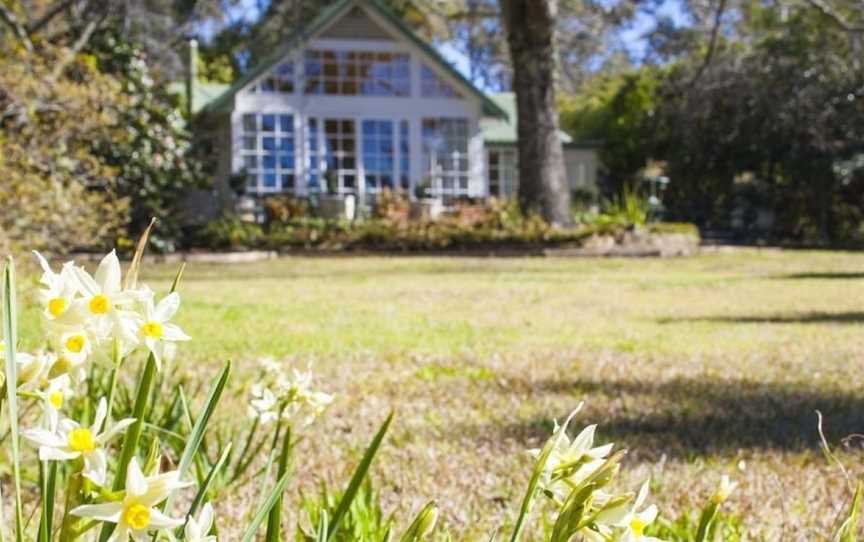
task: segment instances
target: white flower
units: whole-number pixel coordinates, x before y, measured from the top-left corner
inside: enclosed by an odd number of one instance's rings
[[[64,264],[59,274],[54,272],[45,258],[40,253],[33,251],[39,261],[44,273],[39,281],[44,287],[39,293],[43,308],[43,314],[49,321],[58,320],[68,315],[79,287],[75,274],[73,261]]]
[[[63,358],[73,365],[78,365],[87,361],[93,350],[94,346],[91,336],[85,328],[80,326],[55,326],[53,340],[54,349],[57,353],[59,358]]]
[[[16,351],[15,355],[17,368],[16,367],[17,377],[17,386],[22,387],[38,381],[42,376],[46,368],[46,358],[42,355],[33,355],[26,353]],[[0,340],[0,363],[5,359],[6,351],[5,353],[6,345],[5,340]],[[4,381],[0,375],[0,384]]]
[[[606,458],[613,449],[614,444],[610,443],[602,446],[594,447],[593,444],[597,425],[589,425],[582,430],[572,441],[568,438],[566,432],[562,433],[545,466],[547,474],[552,482],[565,478],[574,483],[578,483],[584,480],[604,464]],[[540,453],[539,449],[528,450],[532,456],[538,457]],[[559,431],[556,424],[555,432]]]
[[[180,296],[175,292],[165,297],[154,307],[153,298],[149,297],[145,300],[143,317],[136,317],[135,326],[140,339],[154,356],[157,365],[161,370],[161,361],[171,349],[166,350],[170,343],[192,339],[182,331],[177,325],[168,322],[175,315],[180,305]]]
[[[728,475],[722,475],[716,491],[711,498],[713,502],[719,505],[726,501],[731,494],[737,487],[737,482],[732,482]]]
[[[261,423],[266,424],[276,420],[278,418],[276,397],[270,389],[260,384],[253,384],[251,391],[252,398],[249,403],[249,415],[253,418],[259,418]]]
[[[179,481],[179,472],[173,471],[149,477],[145,477],[138,463],[137,459],[133,457],[129,464],[126,481],[124,499],[120,501],[79,506],[71,511],[72,515],[117,524],[108,542],[127,542],[130,537],[137,542],[149,540],[148,532],[163,529],[173,529],[183,524],[183,520],[171,518],[162,513],[156,506],[167,498],[172,491],[192,485]]]
[[[641,511],[638,511],[647,499],[649,487],[648,480],[641,487],[632,505],[623,504],[609,508],[598,513],[594,520],[599,525],[612,527],[618,530],[620,537],[615,539],[624,542],[662,542],[660,539],[643,535],[646,527],[653,523],[658,514],[657,507],[653,504]]]
[[[107,402],[103,397],[99,403],[93,424],[89,427],[83,427],[78,423],[69,419],[64,419],[57,424],[56,430],[34,429],[23,431],[22,436],[39,446],[39,459],[45,461],[57,460],[62,461],[83,457],[84,461],[83,475],[101,487],[105,484],[107,473],[107,457],[103,446],[136,420],[130,418],[119,421],[112,427],[101,430],[107,414]]]
[[[129,320],[134,317],[134,313],[124,309],[136,301],[142,300],[145,294],[139,291],[122,289],[120,263],[113,249],[100,263],[93,277],[87,271],[79,267],[73,267],[83,299],[79,303],[79,310],[88,318],[88,322],[100,339],[112,336],[121,340],[124,344],[136,342],[135,334],[130,332],[131,328]]]
[[[43,400],[45,407],[45,413],[48,425],[50,431],[56,431],[58,425],[60,412],[64,405],[68,397],[72,395],[72,390],[70,384],[70,378],[68,374],[64,374],[48,382],[47,388],[37,393]]]
[[[302,413],[306,416],[301,420],[307,425],[323,412],[326,407],[333,401],[333,396],[313,389],[312,384],[313,376],[311,371],[301,372],[292,368],[293,379],[283,374],[278,378],[276,384],[279,397],[286,402],[286,407],[283,412],[283,417],[288,418],[295,417]]]
[[[187,521],[184,531],[186,542],[217,542],[217,537],[207,534],[211,531],[214,521],[214,514],[213,509],[210,503],[206,503],[203,507],[197,519],[190,516]]]

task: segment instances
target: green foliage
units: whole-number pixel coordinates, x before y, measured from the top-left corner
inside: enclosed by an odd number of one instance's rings
[[[622,193],[606,202],[604,211],[601,215],[597,217],[597,223],[602,224],[613,224],[623,226],[644,226],[647,222],[650,206],[647,199],[643,197],[635,190],[626,186]]]
[[[116,108],[115,121],[120,128],[111,139],[94,142],[94,152],[104,163],[115,171],[114,184],[119,197],[128,197],[130,202],[130,227],[133,234],[139,234],[154,216],[160,219],[160,235],[176,238],[180,233],[176,216],[184,191],[200,182],[202,177],[200,168],[192,155],[191,138],[174,97],[168,94],[164,86],[156,83],[147,58],[141,48],[123,40],[121,36],[111,31],[106,31],[90,42],[90,53],[96,57],[99,71],[118,80],[121,89]]]

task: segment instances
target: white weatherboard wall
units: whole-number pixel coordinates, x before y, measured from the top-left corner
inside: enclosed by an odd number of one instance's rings
[[[295,193],[303,196],[307,191],[306,176],[309,150],[306,138],[306,121],[310,118],[319,118],[319,131],[323,131],[320,124],[325,118],[354,119],[356,123],[358,186],[362,186],[363,171],[361,127],[362,120],[392,120],[396,131],[395,141],[398,150],[398,127],[401,120],[408,120],[410,128],[410,175],[411,189],[429,173],[423,158],[421,127],[423,118],[466,118],[468,125],[469,195],[476,197],[487,195],[484,147],[479,121],[482,115],[482,102],[417,45],[405,39],[375,13],[358,6],[353,10],[364,9],[365,15],[379,27],[377,31],[392,34],[392,39],[327,37],[331,34],[345,36],[349,21],[341,19],[309,40],[304,47],[289,54],[283,61],[294,62],[294,89],[293,93],[271,92],[250,92],[250,88],[259,83],[268,73],[251,82],[235,96],[231,120],[231,170],[236,173],[243,169],[242,147],[243,115],[248,113],[263,114],[290,114],[294,117],[295,151]],[[410,54],[411,78],[411,96],[400,97],[305,95],[303,89],[304,49],[348,51],[400,52]],[[453,86],[461,95],[457,98],[427,98],[421,96],[420,71],[421,62],[433,70],[439,78]],[[375,34],[366,26],[365,36]],[[397,153],[396,166],[398,172],[399,162]]]

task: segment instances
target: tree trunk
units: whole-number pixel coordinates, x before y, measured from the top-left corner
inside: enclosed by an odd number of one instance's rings
[[[519,186],[518,193],[520,205],[524,211],[539,211],[544,218],[553,225],[568,226],[572,224],[569,183],[567,179],[560,137],[555,88],[556,82],[555,20],[557,15],[557,0],[501,0],[503,22],[506,29],[513,68],[513,89],[516,93],[518,117]]]

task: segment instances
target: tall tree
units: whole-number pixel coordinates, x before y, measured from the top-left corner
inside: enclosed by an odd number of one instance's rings
[[[516,93],[518,116],[519,187],[518,194],[520,204],[524,210],[538,210],[547,221],[555,225],[568,226],[572,224],[569,184],[567,180],[560,134],[556,97],[556,70],[555,25],[557,13],[557,0],[501,0],[503,21],[506,30],[513,68],[513,89]]]

